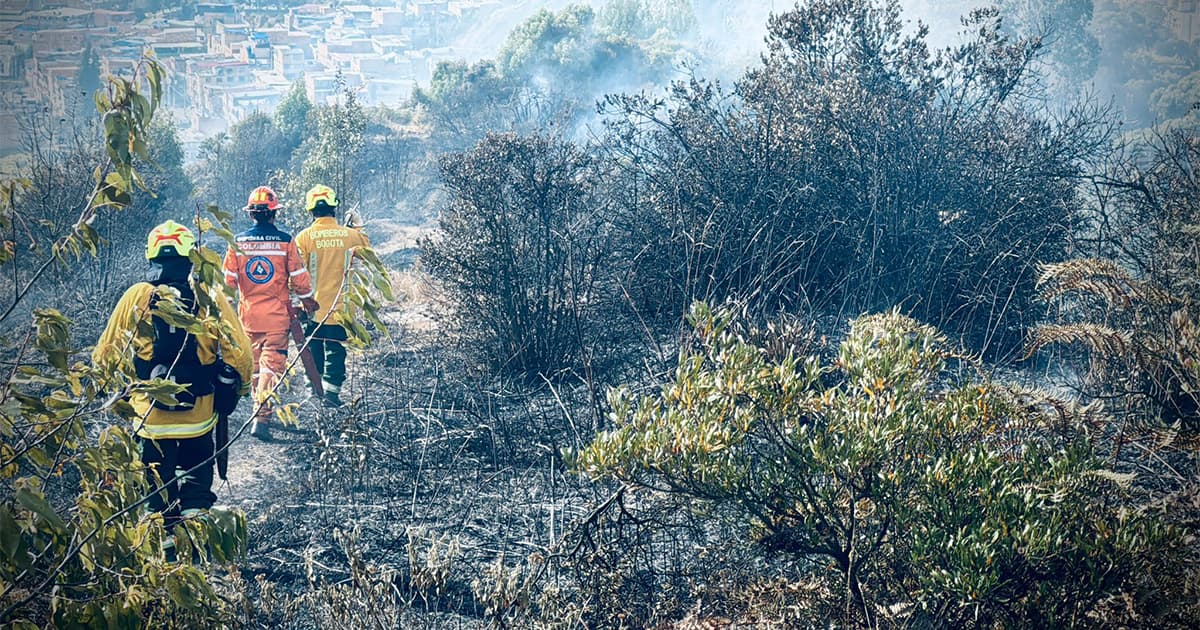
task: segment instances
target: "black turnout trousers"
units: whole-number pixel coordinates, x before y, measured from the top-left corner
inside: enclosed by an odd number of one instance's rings
[[[147,507],[151,510],[163,513],[166,525],[170,527],[178,522],[182,511],[210,508],[216,502],[216,496],[212,489],[214,470],[213,456],[214,452],[213,436],[211,431],[201,436],[183,439],[155,439],[141,438],[141,459],[146,468],[147,479],[151,488],[157,488],[161,482],[166,482],[166,497],[165,502],[162,493],[157,493],[148,500]],[[199,464],[195,470],[188,471]]]

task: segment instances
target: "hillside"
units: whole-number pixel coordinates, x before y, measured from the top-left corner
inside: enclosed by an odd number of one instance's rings
[[[1200,136],[1199,58],[1179,20],[1188,3],[1008,2],[972,11],[969,3],[809,0],[767,14],[763,3],[618,0],[590,3],[187,4],[133,3],[129,33],[212,30],[196,67],[149,53],[130,60],[132,71],[95,76],[95,101],[57,122],[30,117],[20,158],[6,158],[0,185],[0,435],[0,625],[17,627],[570,628],[1196,627],[1200,620]],[[159,483],[155,450],[209,442],[206,390],[180,377],[239,357],[274,331],[243,330],[269,316],[227,314],[224,300],[250,310],[276,275],[278,291],[322,300],[348,340],[347,378],[321,377],[345,405],[313,395],[295,344],[280,384],[261,376],[230,416],[229,479],[212,484],[216,506],[177,515],[158,490],[194,485],[218,456],[205,454]],[[316,63],[350,63],[317,93],[304,78],[253,89],[279,98],[244,111],[213,97],[230,115],[203,141],[180,92],[242,94],[247,88],[207,55],[232,55],[243,40],[284,51],[271,37],[304,39]],[[70,37],[54,26],[126,15],[113,7],[0,10],[0,29],[19,17],[41,25],[37,41]],[[276,398],[269,440],[251,436],[257,397]],[[362,42],[431,51],[421,81],[415,60]],[[358,242],[357,226],[372,245],[323,259],[313,250]],[[381,98],[377,83],[414,81],[404,98]],[[469,59],[442,55],[451,33],[474,51]],[[396,64],[391,80],[362,69],[366,59]],[[297,233],[317,221],[323,226],[310,247]],[[305,345],[331,333],[310,327]]]

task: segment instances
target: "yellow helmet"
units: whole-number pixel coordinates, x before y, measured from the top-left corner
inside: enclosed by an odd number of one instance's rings
[[[306,193],[305,200],[305,208],[310,212],[314,211],[319,203],[323,203],[332,208],[338,207],[338,202],[335,191],[331,188],[324,185],[318,184],[313,187]]]
[[[187,257],[194,247],[195,243],[195,236],[188,227],[169,220],[154,228],[148,235],[146,250],[146,259],[152,260],[161,256],[172,256]]]

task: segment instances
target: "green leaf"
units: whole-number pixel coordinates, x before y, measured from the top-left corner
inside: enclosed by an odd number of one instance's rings
[[[33,490],[26,486],[23,486],[16,491],[16,500],[24,507],[39,516],[57,530],[62,531],[66,530],[66,524],[62,519],[49,505],[42,494]]]
[[[5,557],[11,560],[15,557],[20,546],[21,538],[19,527],[14,517],[7,506],[0,506],[0,552],[4,553]]]

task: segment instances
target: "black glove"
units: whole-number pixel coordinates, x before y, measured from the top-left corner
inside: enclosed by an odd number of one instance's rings
[[[216,373],[214,384],[214,411],[221,416],[229,416],[235,411],[239,400],[239,391],[241,387],[241,375],[231,366],[220,360]]]

